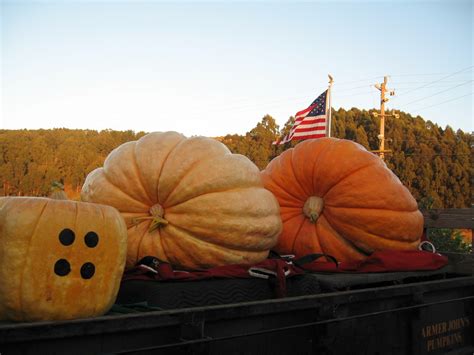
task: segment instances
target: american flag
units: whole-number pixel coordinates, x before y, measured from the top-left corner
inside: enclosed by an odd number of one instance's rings
[[[328,116],[327,100],[328,90],[326,90],[318,97],[313,101],[309,107],[296,113],[295,117],[295,121],[288,134],[272,143],[275,144],[283,144],[291,141],[292,140],[300,140],[314,138],[319,138],[327,136]]]

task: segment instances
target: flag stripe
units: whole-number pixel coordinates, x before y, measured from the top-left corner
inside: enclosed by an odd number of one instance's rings
[[[314,108],[314,105],[312,105],[305,109],[296,113],[295,118],[297,119],[306,117],[309,112]]]
[[[323,115],[319,115],[321,116],[309,117],[309,116],[302,120],[298,126],[302,124],[306,124],[321,123],[325,123],[326,121],[326,117]]]
[[[309,107],[296,113],[294,122],[288,134],[272,143],[275,144],[284,144],[291,141],[293,139],[297,140],[315,138],[325,137],[327,128],[331,124],[327,121],[328,117],[327,98],[328,90],[326,90],[312,102]]]
[[[324,126],[327,124],[324,122],[307,122],[305,121],[303,122],[294,129],[297,129],[303,127],[315,127]]]
[[[303,122],[302,124],[298,125],[295,129],[297,130],[301,128],[303,129],[307,128],[316,127],[325,127],[326,125],[326,123],[325,122],[309,123]]]
[[[306,139],[319,138],[326,137],[326,134],[320,133],[322,134],[315,134],[300,136],[295,136],[291,138],[294,140],[301,140]]]
[[[319,134],[321,131],[325,131],[326,127],[324,124],[323,126],[311,127],[301,127],[303,128],[298,127],[294,132],[296,133],[297,132],[301,133],[302,132],[307,132],[318,131]]]
[[[313,129],[309,130],[295,131],[292,135],[292,137],[297,136],[302,137],[300,136],[310,135],[314,133],[315,134],[324,134],[325,132],[325,130],[316,130]]]

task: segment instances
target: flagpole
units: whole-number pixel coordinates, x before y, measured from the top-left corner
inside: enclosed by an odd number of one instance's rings
[[[333,83],[333,78],[329,73],[328,75],[329,81],[326,104],[327,120],[327,137],[331,137],[331,90]]]

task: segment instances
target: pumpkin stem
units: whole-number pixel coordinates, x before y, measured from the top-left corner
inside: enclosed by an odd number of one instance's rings
[[[152,220],[152,224],[151,222],[148,232],[150,233],[159,228],[168,224],[167,220],[163,218],[164,210],[159,204],[157,204],[153,206],[149,209],[150,216],[133,218],[132,221],[133,225],[138,225],[141,221],[146,220]]]
[[[322,211],[324,206],[324,202],[322,198],[315,196],[310,196],[305,203],[303,208],[303,212],[306,217],[309,218],[310,222],[314,224],[316,222],[320,215]]]

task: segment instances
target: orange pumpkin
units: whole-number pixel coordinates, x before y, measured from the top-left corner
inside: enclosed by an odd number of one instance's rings
[[[473,232],[472,229],[453,229],[452,232],[452,236],[453,238],[458,234],[462,239],[464,243],[468,245],[472,245],[473,236]]]
[[[273,195],[264,188],[258,168],[246,157],[231,153],[225,145],[213,139],[202,137],[187,138],[177,132],[154,132],[146,135],[138,140],[123,144],[110,153],[102,167],[95,170],[88,175],[82,189],[81,196],[83,200],[114,206],[121,212],[128,225],[128,247],[127,266],[131,267],[144,256],[150,255],[184,268],[202,268],[235,263],[256,263],[266,258],[269,250],[276,244],[281,227],[278,203]]]
[[[74,319],[102,315],[112,306],[118,291],[125,264],[127,242],[126,226],[118,211],[109,206],[80,202],[34,197],[0,197],[0,319],[22,321]]]
[[[283,230],[275,250],[281,253],[301,256],[311,253],[325,253],[333,256],[341,261],[362,260],[369,254],[376,250],[396,249],[400,250],[415,249],[418,245],[423,231],[423,218],[413,197],[381,159],[366,150],[360,145],[351,141],[332,138],[306,140],[272,160],[262,174],[265,187],[274,193],[279,202],[283,224]]]

